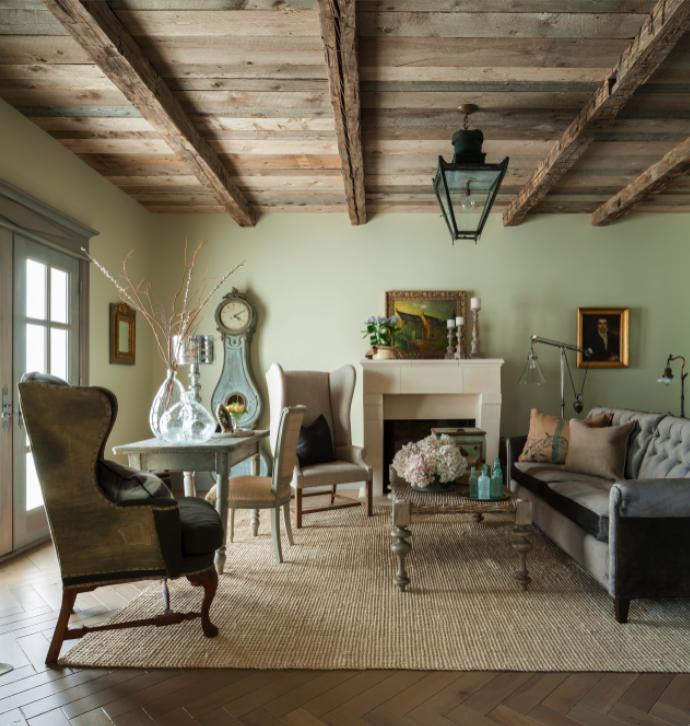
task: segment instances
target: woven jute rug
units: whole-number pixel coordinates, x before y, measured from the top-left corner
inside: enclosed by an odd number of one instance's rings
[[[390,548],[390,510],[381,506],[370,519],[359,508],[309,515],[305,528],[294,532],[296,546],[284,545],[284,565],[274,562],[269,519],[263,512],[260,534],[255,538],[250,535],[248,514],[238,511],[235,542],[228,545],[228,561],[210,614],[221,633],[216,639],[203,638],[198,620],[164,628],[149,627],[89,634],[60,661],[68,665],[144,668],[348,669],[690,672],[690,601],[632,601],[629,624],[616,624],[611,600],[606,591],[545,537],[534,531],[528,564],[533,581],[529,593],[519,592],[513,581],[518,559],[510,545],[512,524],[505,514],[490,515],[479,525],[467,515],[420,515],[412,526],[412,554],[407,558],[412,590],[402,595],[392,583],[396,566]],[[112,622],[143,618],[162,612],[161,586],[157,582],[112,618]],[[199,610],[200,590],[179,579],[170,585],[173,607],[178,611]]]

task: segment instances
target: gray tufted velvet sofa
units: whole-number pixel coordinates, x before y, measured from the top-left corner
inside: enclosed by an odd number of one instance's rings
[[[630,601],[637,598],[690,597],[690,420],[663,413],[647,413],[630,410],[596,407],[587,414],[589,419],[607,411],[613,415],[612,426],[635,421],[636,426],[629,439],[625,465],[625,481],[614,481],[567,471],[564,467],[550,464],[517,462],[527,437],[512,437],[506,443],[511,488],[519,497],[533,501],[533,521],[542,531],[607,588],[614,600],[614,612],[619,623],[626,623]]]

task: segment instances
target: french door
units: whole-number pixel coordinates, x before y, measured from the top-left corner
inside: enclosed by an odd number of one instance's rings
[[[48,528],[43,499],[19,405],[17,385],[24,373],[34,371],[51,374],[75,384],[79,382],[79,348],[80,332],[79,278],[80,264],[77,258],[31,240],[18,233],[0,230],[0,260],[2,264],[2,314],[0,318],[0,383],[3,399],[2,430],[0,444],[3,462],[0,466],[0,477],[4,483],[0,488],[0,555],[25,546],[46,536]],[[11,542],[7,532],[7,476],[12,480]],[[11,273],[11,284],[7,285]]]

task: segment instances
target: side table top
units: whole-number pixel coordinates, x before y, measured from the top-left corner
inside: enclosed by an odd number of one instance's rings
[[[270,430],[254,430],[252,436],[213,438],[205,442],[192,442],[188,443],[170,442],[155,438],[122,445],[114,446],[112,450],[114,454],[176,453],[185,452],[195,452],[208,453],[228,451],[248,443],[254,443],[269,436]]]
[[[471,499],[466,495],[467,487],[455,485],[449,490],[444,492],[421,492],[412,489],[410,483],[398,476],[391,466],[390,473],[390,483],[393,499],[410,501],[412,513],[473,513],[504,512],[513,513],[516,509],[517,496],[508,489],[504,488],[505,499],[497,500],[481,500]]]

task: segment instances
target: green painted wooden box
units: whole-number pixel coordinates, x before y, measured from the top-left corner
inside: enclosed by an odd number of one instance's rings
[[[486,463],[486,432],[478,428],[468,427],[461,428],[431,428],[432,433],[438,438],[445,434],[455,441],[461,452],[468,462],[468,468],[474,466],[481,468],[482,464]]]

